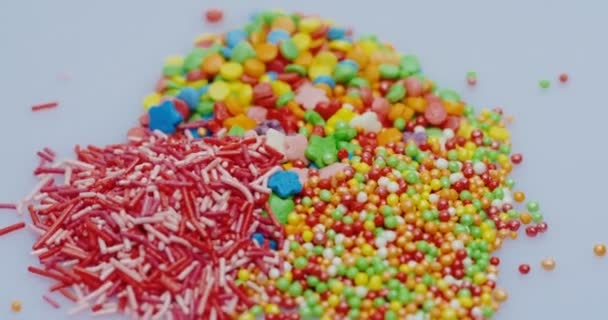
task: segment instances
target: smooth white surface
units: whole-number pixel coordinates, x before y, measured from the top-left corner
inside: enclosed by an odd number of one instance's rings
[[[197,1],[104,0],[100,1],[55,0],[51,1],[3,0],[0,4],[0,144],[3,156],[0,172],[0,201],[15,201],[29,192],[34,183],[31,173],[36,164],[35,151],[46,145],[69,157],[74,144],[99,144],[121,142],[141,111],[140,99],[153,88],[165,57],[171,54],[188,52],[194,37],[201,32],[224,31],[242,24],[254,9],[282,7],[286,10],[320,14],[341,24],[354,26],[357,33],[374,33],[403,51],[419,55],[425,72],[442,86],[453,88],[477,108],[501,106],[516,119],[512,126],[514,150],[524,153],[524,164],[514,171],[518,189],[525,190],[529,199],[538,199],[550,227],[548,233],[537,238],[507,242],[499,254],[502,260],[499,285],[509,290],[510,298],[497,315],[496,319],[606,319],[604,295],[608,281],[608,259],[597,259],[591,250],[595,242],[608,241],[605,228],[608,222],[604,182],[608,180],[605,163],[606,79],[608,50],[603,33],[608,30],[607,7],[604,1],[541,1],[521,0],[499,1]],[[66,319],[65,310],[54,310],[40,298],[50,282],[28,274],[26,267],[36,261],[28,255],[35,236],[27,232],[20,232],[0,238],[0,319]],[[204,9],[217,6],[226,10],[226,19],[218,26],[209,26],[200,18]],[[33,114],[29,109],[30,105],[56,99],[61,103],[59,109]],[[541,270],[539,261],[548,256],[556,257],[557,269],[550,273]],[[0,227],[22,219],[9,211],[0,211]],[[478,86],[469,89],[464,80],[468,70],[478,71]],[[517,273],[517,265],[525,262],[532,264],[532,273],[524,278]],[[23,310],[19,315],[10,313],[11,299],[23,300]],[[561,71],[569,72],[571,80],[567,85],[559,85],[555,79]],[[538,89],[537,81],[542,78],[553,80],[549,90]],[[63,74],[71,75],[69,81],[57,80]],[[71,304],[57,297],[64,307]]]

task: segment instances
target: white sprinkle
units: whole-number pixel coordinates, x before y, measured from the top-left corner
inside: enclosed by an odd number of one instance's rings
[[[106,269],[101,272],[99,276],[100,280],[104,281],[105,280],[114,272],[115,268],[111,265],[107,265]]]
[[[177,277],[178,280],[183,281],[199,264],[199,262],[198,261],[194,261],[192,264],[182,270],[182,271]]]
[[[109,281],[111,282],[107,282],[101,286],[96,290],[92,292],[88,295],[83,298],[82,298],[81,302],[86,302],[90,300],[94,299],[100,295],[105,293],[113,284],[113,282]],[[119,262],[114,259],[111,259],[117,262]]]
[[[117,260],[114,258],[110,258],[110,262],[114,267],[127,275],[137,282],[141,282],[143,281],[142,277],[138,273],[131,269],[125,266]]]

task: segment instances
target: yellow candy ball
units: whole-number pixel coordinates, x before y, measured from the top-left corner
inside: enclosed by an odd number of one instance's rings
[[[246,281],[248,281],[250,277],[250,272],[246,269],[240,269],[238,272],[238,276],[239,280]]]
[[[473,282],[478,285],[480,285],[486,282],[487,278],[486,274],[481,272],[479,272],[475,274],[473,278]]]
[[[382,278],[378,275],[373,275],[369,280],[368,284],[368,288],[371,290],[378,290],[382,289]]]
[[[340,301],[340,299],[337,295],[333,294],[331,295],[330,295],[327,301],[329,306],[332,307],[334,307],[338,305]]]
[[[375,251],[371,245],[367,243],[366,243],[361,246],[361,253],[366,256],[371,256],[375,254]]]
[[[394,206],[398,204],[399,202],[399,196],[397,196],[397,194],[392,193],[388,195],[386,199],[388,205],[390,206]]]
[[[337,282],[333,284],[330,289],[332,293],[338,295],[342,292],[344,288],[344,284],[341,282]]]
[[[299,216],[296,212],[292,212],[288,214],[287,220],[289,225],[297,225],[301,221]]]
[[[375,225],[374,221],[368,220],[366,220],[363,224],[364,229],[368,231],[373,231],[375,229]]]
[[[460,297],[459,300],[460,303],[463,307],[468,308],[472,307],[473,306],[473,302],[471,298],[472,297]]]
[[[402,303],[401,303],[398,301],[392,301],[389,307],[392,311],[397,312],[402,308]]]
[[[275,304],[269,304],[265,306],[264,310],[266,314],[279,314],[280,312],[280,308]]]
[[[449,308],[445,308],[441,315],[441,319],[444,320],[457,320],[457,312],[453,309]]]
[[[304,230],[302,233],[302,237],[303,241],[308,242],[312,241],[312,240],[314,236],[313,232],[312,232],[309,230]]]
[[[366,273],[361,272],[357,274],[354,279],[355,284],[359,286],[365,286],[368,282],[369,279],[367,273]]]

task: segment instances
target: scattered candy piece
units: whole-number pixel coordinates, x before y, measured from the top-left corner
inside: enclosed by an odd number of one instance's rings
[[[519,272],[523,275],[525,275],[529,273],[531,269],[529,264],[521,264],[518,268]]]
[[[556,265],[556,263],[554,259],[552,258],[545,258],[547,259],[543,259],[541,263],[542,268],[547,271],[551,271],[555,269]]]
[[[544,79],[540,79],[538,83],[541,88],[545,89],[549,88],[551,84],[550,80]]]
[[[476,85],[477,81],[477,76],[476,72],[472,71],[469,71],[466,78],[467,82],[470,86],[472,86]]]
[[[222,10],[218,9],[210,9],[205,12],[205,16],[206,20],[210,23],[216,23],[222,20],[224,14]]]
[[[505,290],[501,288],[497,288],[493,293],[493,295],[497,302],[501,303],[506,301],[508,298],[508,292]]]
[[[569,78],[568,74],[564,73],[563,73],[559,75],[559,80],[561,83],[565,83],[568,82]]]
[[[58,102],[47,102],[49,103],[45,103],[34,105],[31,108],[32,112],[35,112],[50,109],[56,108],[59,105]]]
[[[16,210],[17,207],[16,204],[8,203],[0,203],[0,209],[5,209]]]
[[[22,308],[22,302],[18,300],[13,300],[11,303],[11,311],[15,313],[17,313],[21,312]]]
[[[601,257],[605,256],[606,252],[606,245],[604,244],[595,244],[593,250],[596,256]]]
[[[22,229],[26,226],[24,222],[20,222],[0,229],[0,236],[2,236],[15,231]]]

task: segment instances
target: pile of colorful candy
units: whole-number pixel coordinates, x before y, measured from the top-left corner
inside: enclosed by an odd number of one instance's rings
[[[79,309],[89,307],[97,313],[124,311],[138,316],[157,318],[254,319],[263,315],[267,319],[490,319],[508,294],[496,286],[500,260],[493,254],[507,237],[516,238],[522,223],[531,238],[548,229],[536,202],[528,202],[524,213],[514,206],[526,200],[508,174],[524,158],[511,152],[510,136],[501,109],[474,112],[454,90],[440,88],[423,74],[417,57],[396,52],[392,46],[372,36],[353,37],[352,31],[317,17],[268,11],[256,14],[242,30],[200,36],[188,56],[168,58],[155,92],[143,99],[146,112],[140,119],[141,126],[130,130],[128,144],[77,150],[79,160],[44,165],[35,172],[44,178],[30,198],[38,203],[29,207],[34,226],[42,238],[33,246],[45,269],[30,269],[59,282],[52,288],[70,296],[73,289]],[[471,72],[467,80],[474,86],[477,77]],[[216,11],[209,21],[222,19]],[[50,175],[65,179],[56,182]]]

